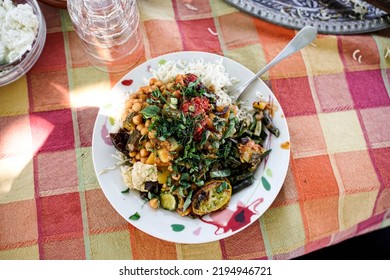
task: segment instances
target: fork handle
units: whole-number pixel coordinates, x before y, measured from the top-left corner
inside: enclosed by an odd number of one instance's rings
[[[256,73],[254,77],[249,80],[241,86],[241,93],[253,82],[265,73],[272,67],[277,64],[282,60],[288,57],[296,52],[300,50],[309,44],[315,39],[317,35],[317,31],[314,27],[310,26],[306,26],[300,30],[291,41],[287,44],[283,50],[262,69],[257,73]],[[237,101],[240,97],[239,95]]]

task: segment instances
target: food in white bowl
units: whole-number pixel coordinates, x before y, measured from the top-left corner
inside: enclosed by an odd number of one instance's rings
[[[18,79],[30,70],[37,60],[43,49],[46,38],[46,23],[36,0],[0,0],[0,86],[6,85]]]
[[[15,5],[11,0],[0,0],[0,64],[11,63],[15,61],[19,58],[26,52],[30,50],[38,32],[39,21],[37,16],[29,4],[19,4]]]

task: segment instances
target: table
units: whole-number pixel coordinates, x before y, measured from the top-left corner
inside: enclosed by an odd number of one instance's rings
[[[31,71],[16,82],[0,89],[0,259],[271,259],[290,259],[368,232],[390,226],[390,30],[361,35],[348,36],[320,35],[313,44],[279,64],[263,77],[283,106],[291,136],[291,159],[287,177],[280,193],[270,208],[260,219],[244,230],[223,240],[197,245],[177,244],[160,240],[141,232],[117,214],[104,195],[97,181],[91,159],[91,141],[94,122],[102,99],[123,74],[108,74],[97,70],[89,64],[66,11],[42,5],[48,28],[47,41],[41,57]],[[239,11],[221,0],[173,1],[139,0],[145,49],[141,62],[165,53],[186,50],[196,50],[220,54],[238,61],[255,72],[271,60],[294,35],[296,31],[268,23]]]

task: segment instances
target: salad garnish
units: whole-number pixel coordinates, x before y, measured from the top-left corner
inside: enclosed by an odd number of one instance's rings
[[[142,87],[127,99],[120,121],[120,128],[109,135],[115,147],[125,158],[125,164],[121,167],[123,179],[128,188],[138,190],[142,198],[149,202],[150,207],[175,211],[183,216],[198,217],[223,209],[227,206],[233,194],[249,186],[254,182],[254,173],[261,163],[271,152],[265,144],[271,134],[278,137],[280,133],[272,120],[274,109],[272,102],[261,100],[255,102],[249,111],[236,104],[218,104],[219,96],[212,86],[206,87],[199,76],[191,73],[177,75],[166,83],[156,78],[151,78],[148,85]],[[247,114],[241,114],[244,109]],[[136,219],[136,215],[129,218]]]

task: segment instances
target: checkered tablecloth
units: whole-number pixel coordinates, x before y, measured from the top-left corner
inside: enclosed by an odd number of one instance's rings
[[[279,64],[263,77],[278,99],[284,110],[291,136],[291,159],[287,177],[280,193],[270,208],[260,219],[244,230],[226,239],[198,245],[176,244],[156,239],[137,229],[117,214],[104,195],[97,181],[91,159],[91,141],[94,122],[102,99],[123,74],[106,74],[89,65],[66,11],[42,5],[48,28],[47,41],[41,57],[30,72],[17,81],[0,89],[0,259],[290,259],[362,234],[390,225],[390,30],[363,35],[345,36],[319,35],[313,44]],[[221,0],[168,1],[138,0],[145,51],[142,61],[170,52],[194,50],[216,53],[236,60],[255,72],[271,60],[294,35],[297,31],[271,24],[238,11]],[[189,2],[196,10],[186,6]]]

